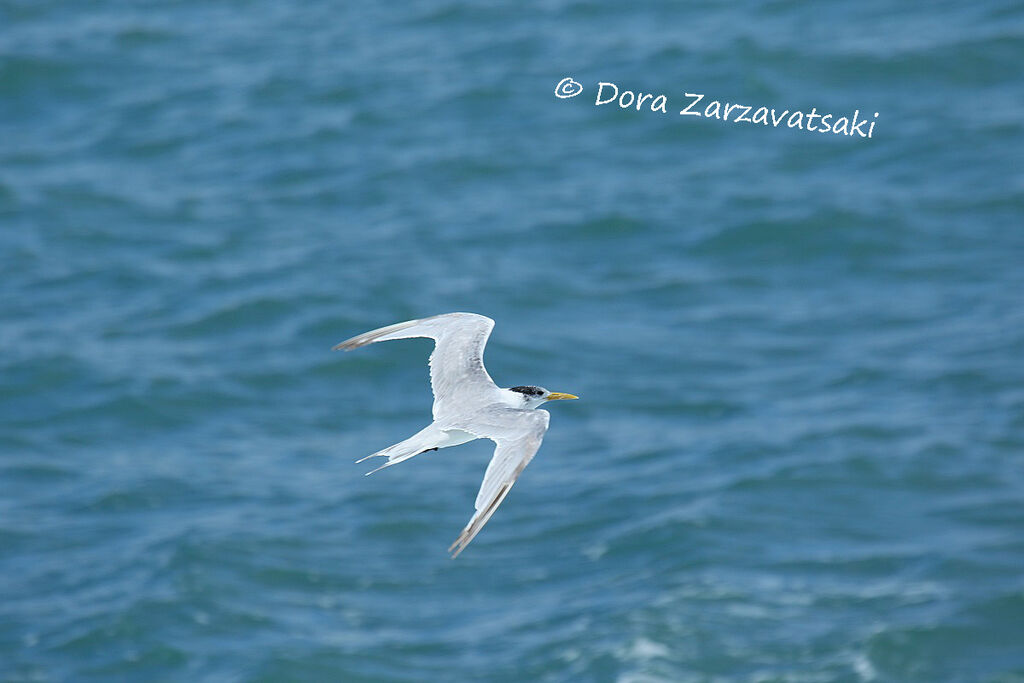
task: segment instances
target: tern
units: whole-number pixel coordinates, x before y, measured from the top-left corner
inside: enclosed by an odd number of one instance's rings
[[[549,425],[550,413],[537,408],[548,401],[578,399],[575,395],[552,391],[536,386],[498,387],[484,368],[483,351],[495,323],[489,317],[471,313],[449,313],[441,315],[398,323],[358,335],[335,346],[334,350],[351,350],[377,342],[421,337],[433,339],[436,345],[429,359],[431,385],[433,392],[433,423],[409,438],[363,458],[359,462],[376,457],[386,457],[387,462],[367,475],[407,460],[422,453],[463,444],[478,439],[491,439],[496,446],[475,502],[475,512],[467,525],[449,549],[454,560],[483,528],[538,450]]]

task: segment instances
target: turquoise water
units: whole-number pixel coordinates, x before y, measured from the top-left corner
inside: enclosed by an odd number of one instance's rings
[[[420,3],[373,7],[335,3],[0,0],[0,681],[1024,681],[1024,88],[1024,13],[1016,2],[827,4],[791,1],[644,5]],[[486,359],[500,385],[538,384],[584,398],[555,406],[545,445],[485,530],[455,562],[444,552],[468,518],[491,449],[482,442],[423,456],[366,479],[354,460],[416,432],[430,419],[425,340],[383,344],[343,355],[329,352],[335,342],[383,324],[455,310],[482,312],[498,321]],[[678,116],[686,91],[745,105],[879,115],[871,140]],[[668,96],[669,114],[593,105],[598,82]],[[566,76],[584,85],[582,96],[559,100],[553,89]]]

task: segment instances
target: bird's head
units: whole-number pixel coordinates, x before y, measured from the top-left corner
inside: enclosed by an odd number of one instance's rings
[[[541,387],[533,386],[516,386],[507,390],[512,393],[513,401],[520,401],[520,407],[527,409],[534,409],[548,401],[558,400],[577,399],[578,397],[572,394],[557,392],[552,392]]]

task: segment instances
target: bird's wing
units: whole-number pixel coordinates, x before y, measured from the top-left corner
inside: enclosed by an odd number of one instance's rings
[[[449,549],[453,558],[457,557],[481,530],[507,495],[514,483],[538,450],[548,426],[550,415],[546,410],[525,410],[496,407],[483,412],[460,426],[464,430],[495,442],[496,448],[485,474],[475,504],[476,511],[465,528]]]
[[[487,403],[497,388],[484,367],[483,351],[495,322],[491,318],[471,313],[450,313],[432,317],[399,323],[364,333],[336,345],[333,349],[350,350],[376,342],[421,337],[433,339],[436,347],[430,357],[430,376],[434,396],[433,415],[436,420],[448,413],[458,413],[460,406]]]

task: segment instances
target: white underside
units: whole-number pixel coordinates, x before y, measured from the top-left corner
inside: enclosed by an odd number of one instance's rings
[[[441,436],[437,448],[445,448],[460,445],[477,439],[480,437],[462,430],[454,429],[452,430],[445,430],[441,431]]]

